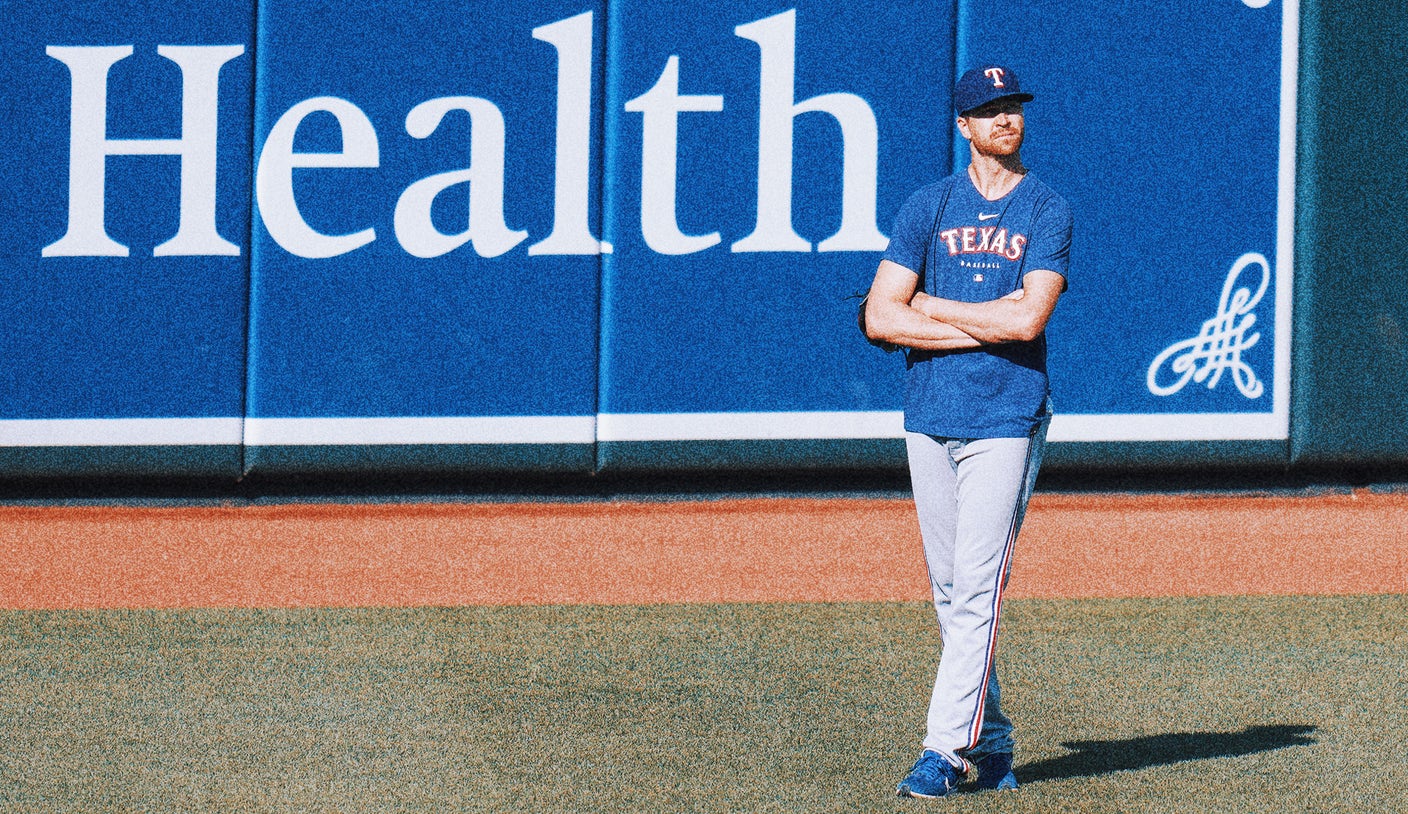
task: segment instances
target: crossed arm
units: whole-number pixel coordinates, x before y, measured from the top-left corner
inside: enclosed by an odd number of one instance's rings
[[[1065,285],[1064,277],[1051,270],[1030,271],[1023,277],[1023,287],[1002,298],[985,302],[969,303],[933,297],[917,290],[919,277],[914,271],[884,259],[880,264],[867,302],[866,325],[868,337],[907,347],[928,350],[952,350],[976,348],[982,345],[1033,340],[1041,334]]]

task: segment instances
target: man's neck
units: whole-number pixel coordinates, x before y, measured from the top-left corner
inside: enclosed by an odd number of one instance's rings
[[[1007,156],[991,156],[974,151],[968,170],[969,176],[978,192],[988,200],[998,200],[1010,192],[1022,179],[1027,171],[1021,162],[1020,153]]]

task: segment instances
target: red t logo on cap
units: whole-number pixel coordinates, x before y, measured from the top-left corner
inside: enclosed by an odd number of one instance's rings
[[[1006,87],[1002,81],[1003,69],[994,67],[994,68],[985,69],[984,74],[993,80],[994,87],[999,88]]]

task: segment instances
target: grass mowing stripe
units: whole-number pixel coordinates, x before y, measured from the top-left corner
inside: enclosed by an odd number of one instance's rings
[[[920,603],[417,609],[0,612],[0,811],[621,811],[878,812],[925,810],[925,804],[892,798],[893,786],[915,756],[938,643],[931,609]],[[963,812],[1296,811],[1388,811],[1408,809],[1408,769],[1400,750],[1408,738],[1408,596],[1013,601],[1007,602],[999,659],[1006,703],[1017,724],[1019,793],[964,795],[943,805]]]

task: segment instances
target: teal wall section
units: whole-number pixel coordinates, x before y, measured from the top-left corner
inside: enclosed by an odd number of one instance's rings
[[[1389,2],[1311,0],[1302,6],[1302,63],[1299,109],[1298,196],[1292,426],[1293,465],[1408,465],[1408,217],[1408,56],[1408,4]]]

